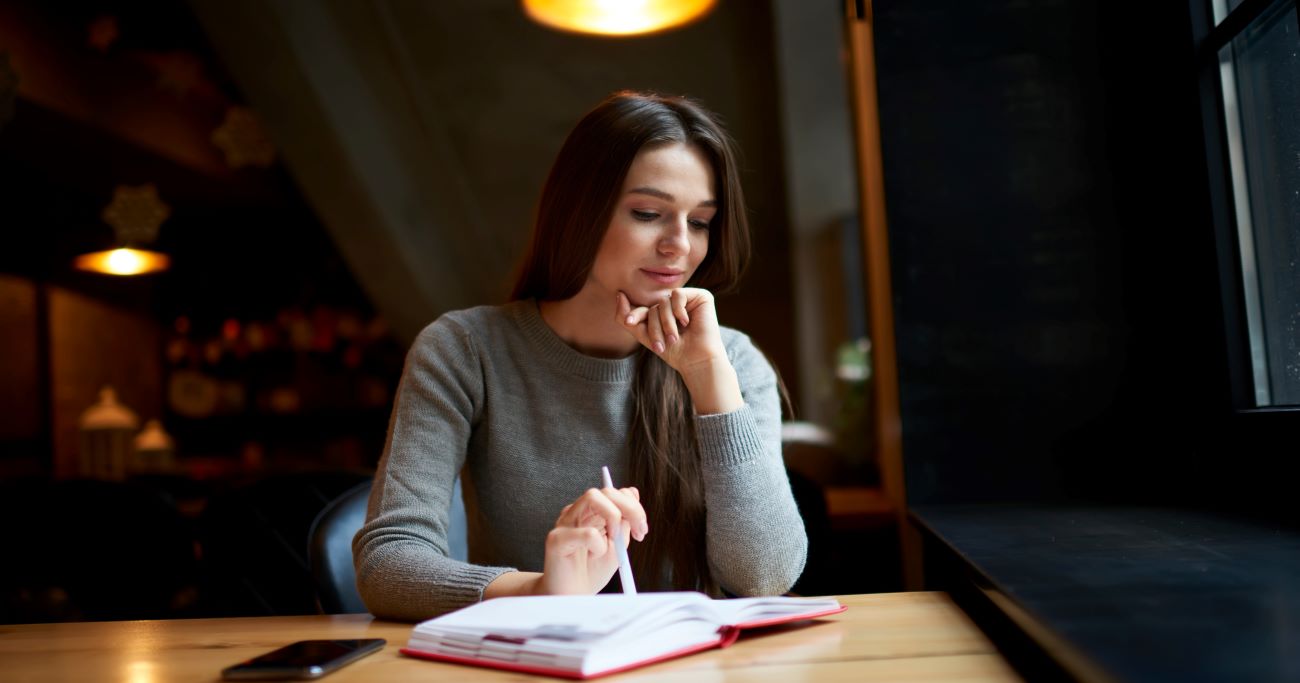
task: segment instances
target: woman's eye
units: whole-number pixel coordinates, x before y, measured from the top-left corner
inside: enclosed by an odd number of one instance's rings
[[[706,220],[693,219],[688,222],[694,228],[707,230],[710,226],[710,222]]]
[[[652,221],[658,218],[658,214],[654,212],[638,210],[632,210],[633,218],[639,221]]]

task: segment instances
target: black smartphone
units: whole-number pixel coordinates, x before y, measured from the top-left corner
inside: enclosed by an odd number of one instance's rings
[[[227,668],[222,671],[222,677],[227,680],[315,679],[322,676],[366,655],[379,651],[387,642],[383,639],[352,639],[348,640],[309,640],[299,641]]]

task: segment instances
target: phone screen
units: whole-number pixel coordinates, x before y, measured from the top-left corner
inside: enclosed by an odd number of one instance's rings
[[[223,670],[223,678],[231,680],[308,679],[322,676],[356,659],[381,649],[387,642],[382,639],[353,639],[349,640],[306,640],[293,643]]]

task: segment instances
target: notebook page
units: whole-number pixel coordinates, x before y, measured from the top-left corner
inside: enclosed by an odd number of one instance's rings
[[[807,613],[813,613],[838,608],[841,604],[834,598],[817,598],[773,596],[769,597],[741,598],[711,601],[720,623],[733,625]]]
[[[588,675],[658,658],[687,648],[718,643],[722,637],[716,624],[697,620],[686,620],[660,627],[647,633],[593,642],[581,665],[581,671]]]
[[[500,598],[485,601],[443,616],[423,622],[415,627],[416,632],[476,634],[490,634],[513,637],[545,637],[560,640],[585,640],[605,636],[625,628],[637,629],[637,621],[656,620],[657,616],[684,604],[708,603],[709,599],[701,593],[677,592],[673,593],[645,593],[636,595],[606,594],[587,596],[535,596]]]
[[[407,646],[419,651],[473,660],[486,664],[495,663],[534,666],[580,672],[589,675],[656,659],[669,654],[716,645],[722,637],[716,625],[698,620],[688,620],[661,626],[646,632],[630,630],[612,637],[588,641],[563,641],[538,638],[516,641],[480,641],[472,643],[438,638],[423,634],[414,634]]]

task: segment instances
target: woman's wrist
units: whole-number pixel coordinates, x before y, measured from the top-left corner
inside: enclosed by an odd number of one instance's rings
[[[495,578],[484,588],[482,596],[484,600],[500,597],[538,595],[543,574],[536,572],[511,571],[502,574]]]
[[[728,413],[740,409],[744,404],[737,376],[733,366],[724,354],[705,361],[694,363],[680,372],[692,400],[697,415],[707,415]]]

